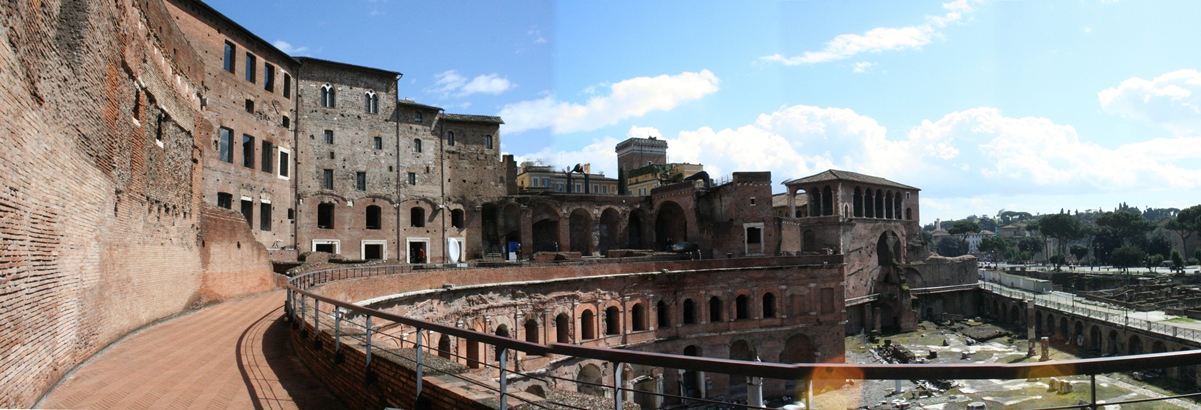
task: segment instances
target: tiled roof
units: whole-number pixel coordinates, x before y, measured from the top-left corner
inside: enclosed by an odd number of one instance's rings
[[[415,102],[411,100],[403,99],[396,101],[400,104],[431,110],[439,111],[443,109],[440,107],[432,106]]]
[[[503,120],[497,116],[470,115],[460,114],[443,114],[440,118],[447,120],[469,122],[480,122],[500,124],[504,124]]]
[[[883,186],[889,186],[903,189],[920,190],[918,188],[898,183],[882,178],[853,172],[838,170],[829,170],[807,177],[785,181],[783,185],[794,185],[830,181],[851,181]]]
[[[303,64],[320,64],[337,66],[343,69],[352,69],[364,72],[390,77],[400,78],[402,74],[398,72],[352,64],[309,57],[294,57],[295,59]]]

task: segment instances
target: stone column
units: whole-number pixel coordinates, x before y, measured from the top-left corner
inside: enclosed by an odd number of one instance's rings
[[[789,218],[796,218],[796,211],[795,198],[796,190],[792,187],[788,188],[788,193],[787,197],[789,202]]]
[[[1036,353],[1035,349],[1038,341],[1036,334],[1036,321],[1034,317],[1036,313],[1034,308],[1028,308],[1027,311],[1027,321],[1026,319],[1028,334],[1028,346],[1029,344],[1027,355],[1029,357],[1033,357]]]

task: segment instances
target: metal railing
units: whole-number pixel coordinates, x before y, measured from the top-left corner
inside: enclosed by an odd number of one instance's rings
[[[1067,303],[1051,300],[1047,296],[1027,291],[1009,288],[998,284],[986,282],[980,282],[980,287],[985,290],[1008,298],[1026,301],[1040,307],[1089,318],[1129,329],[1135,329],[1164,336],[1168,336],[1201,343],[1201,330],[1187,327],[1177,326],[1170,323],[1157,322],[1131,317],[1125,312],[1118,313],[1113,311],[1119,309],[1108,309],[1089,302]]]
[[[324,269],[296,276],[288,281],[285,315],[303,330],[312,323],[314,344],[319,343],[322,331],[332,334],[335,355],[342,353],[342,338],[358,338],[365,352],[364,380],[372,380],[371,363],[383,354],[389,360],[405,361],[413,365],[416,376],[414,398],[421,398],[426,372],[448,375],[496,395],[501,409],[508,409],[510,399],[538,408],[598,408],[594,405],[580,406],[548,399],[537,401],[514,395],[508,388],[509,380],[561,381],[602,391],[614,400],[605,406],[620,410],[633,394],[646,394],[659,400],[670,399],[691,405],[717,405],[726,408],[766,409],[760,397],[752,394],[768,380],[807,383],[818,380],[830,380],[1019,379],[1073,375],[1088,375],[1092,386],[1090,403],[1045,409],[1097,408],[1096,375],[1100,374],[1201,364],[1201,351],[1184,351],[1116,357],[1032,363],[898,364],[799,363],[793,364],[754,362],[556,343],[540,344],[406,317],[372,309],[312,293],[309,288],[333,281],[413,272],[402,265]],[[531,356],[554,356],[558,362],[565,359],[592,360],[611,364],[612,385],[558,377],[547,372],[522,370],[512,360],[511,351]],[[749,403],[736,403],[721,399],[689,397],[682,380],[688,371],[746,377]],[[622,378],[626,364],[676,370],[681,376],[679,395],[637,389]],[[430,331],[478,343],[481,352],[489,345],[497,352],[495,365],[475,357],[466,357],[430,345]],[[469,376],[469,371],[453,368],[463,363],[497,371],[499,376],[493,379]],[[1106,402],[1107,405],[1196,397],[1199,393],[1156,398]],[[377,340],[392,340],[398,348],[382,348]],[[412,357],[393,353],[406,347],[414,349]],[[1002,294],[1012,291],[983,284],[986,289]],[[431,361],[434,356],[452,360]]]

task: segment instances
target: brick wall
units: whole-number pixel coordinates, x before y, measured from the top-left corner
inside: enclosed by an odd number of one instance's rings
[[[200,235],[201,243],[199,248],[203,271],[200,292],[200,303],[233,298],[267,291],[275,288],[270,255],[265,247],[256,240],[242,215],[237,212],[204,204],[201,213]]]
[[[199,148],[194,132],[200,125],[195,53],[157,1],[63,2],[51,0],[5,2],[0,8],[3,19],[0,46],[0,130],[6,147],[0,151],[0,328],[0,407],[28,407],[66,372],[127,332],[185,309],[198,299],[202,265],[197,249],[199,189]]]

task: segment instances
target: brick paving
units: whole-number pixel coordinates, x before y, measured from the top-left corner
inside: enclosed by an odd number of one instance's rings
[[[334,409],[345,407],[325,389],[294,356],[287,341],[288,326],[283,321],[282,307],[285,297],[283,290],[266,293],[219,304],[158,324],[115,344],[84,365],[47,395],[41,404],[41,408],[149,409],[205,408],[210,409]]]

